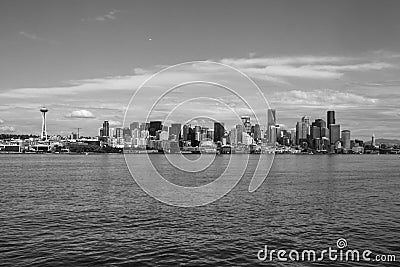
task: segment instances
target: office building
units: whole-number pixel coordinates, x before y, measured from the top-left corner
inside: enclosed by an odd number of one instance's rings
[[[330,128],[330,124],[331,125],[335,124],[335,111],[327,111],[327,127]]]
[[[103,136],[108,137],[110,136],[110,132],[109,123],[108,121],[104,121],[103,124]]]
[[[221,142],[223,141],[224,133],[225,133],[224,124],[219,122],[214,122],[214,142]]]
[[[150,136],[154,136],[153,137],[157,135],[157,131],[161,131],[162,129],[162,122],[160,121],[150,121],[149,128],[149,132]]]
[[[251,134],[251,127],[250,116],[242,116],[241,119],[243,124],[244,130],[246,133]]]
[[[350,132],[349,130],[344,130],[340,133],[342,133],[342,138],[343,148],[347,150],[350,150],[351,149],[351,145]]]
[[[331,146],[335,146],[336,143],[340,141],[340,125],[338,124],[331,124],[329,129],[330,135],[330,144]]]

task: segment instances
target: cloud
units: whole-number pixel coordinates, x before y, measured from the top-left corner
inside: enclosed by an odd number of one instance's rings
[[[3,124],[4,122],[4,120],[0,119],[0,124]]]
[[[330,105],[339,106],[347,105],[350,106],[360,105],[362,106],[369,105],[373,105],[377,104],[378,100],[347,92],[343,92],[332,90],[326,89],[328,90],[315,90],[311,91],[291,90],[291,91],[275,93],[272,97],[271,102],[278,104],[287,106],[294,105],[300,105],[304,107],[311,106],[324,106],[326,107]]]
[[[0,129],[0,133],[8,133],[15,132],[15,128],[14,127],[6,126],[1,126]]]
[[[109,126],[112,127],[122,126],[122,122],[119,121],[109,120]]]
[[[73,118],[94,118],[96,117],[92,114],[93,113],[87,110],[77,110],[75,111],[74,111],[66,115],[66,117]]]
[[[397,68],[395,65],[374,60],[372,61],[367,58],[341,57],[334,56],[296,56],[292,57],[274,57],[270,58],[262,57],[256,58],[252,57],[248,58],[228,58],[220,60],[221,63],[236,67],[252,77],[279,83],[287,83],[286,81],[281,79],[280,77],[288,77],[314,79],[337,79],[342,77],[346,72],[355,71],[361,72],[372,71],[376,71],[393,68]]]
[[[119,10],[115,10],[115,9],[110,11],[105,14],[94,17],[83,19],[81,20],[84,21],[96,21],[100,22],[109,21],[117,19],[117,18],[116,14],[122,12]]]
[[[45,42],[54,44],[55,42],[55,41],[40,37],[34,34],[29,33],[22,31],[18,33],[20,35],[26,38],[37,41]]]

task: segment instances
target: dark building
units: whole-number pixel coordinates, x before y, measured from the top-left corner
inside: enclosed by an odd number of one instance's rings
[[[331,124],[335,124],[335,111],[327,111],[327,126],[329,129]]]
[[[110,132],[109,129],[109,123],[108,121],[104,121],[103,124],[103,136],[104,136],[108,137]]]
[[[254,137],[255,141],[257,141],[261,140],[261,129],[259,124],[255,124],[254,127]]]
[[[187,141],[191,139],[188,137],[189,133],[189,130],[190,126],[188,125],[184,125],[182,131],[182,137],[183,141]]]
[[[149,128],[149,135],[151,136],[155,136],[157,135],[157,131],[161,131],[162,129],[162,122],[160,121],[150,121]]]
[[[214,122],[214,142],[218,142],[218,141],[222,142],[225,132],[225,131],[223,123],[218,122]]]
[[[123,135],[124,137],[128,136],[131,137],[131,132],[130,128],[123,128]]]

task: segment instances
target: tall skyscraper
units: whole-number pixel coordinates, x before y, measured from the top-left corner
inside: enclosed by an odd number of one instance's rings
[[[276,123],[276,110],[274,109],[268,109],[268,121],[267,126],[275,125]]]
[[[242,138],[242,134],[244,131],[243,125],[239,124],[237,126],[236,124],[237,139],[237,143],[241,143],[243,142]]]
[[[160,121],[150,121],[149,130],[150,137],[151,136],[156,136],[157,131],[161,131],[162,129],[162,122]]]
[[[104,121],[103,124],[103,136],[108,137],[110,136],[109,123],[108,121]]]
[[[296,139],[296,144],[300,145],[301,143],[306,141],[310,132],[310,124],[309,119],[307,116],[303,116],[301,120],[302,121],[297,122],[296,127],[296,134],[295,141]]]
[[[242,116],[241,119],[243,124],[244,130],[246,133],[250,134],[251,132],[251,127],[250,116]]]
[[[46,114],[48,111],[49,110],[45,107],[42,107],[40,110],[42,114],[42,122],[41,139],[43,140],[47,140],[47,133],[46,118]]]
[[[181,124],[179,123],[172,123],[169,131],[169,137],[174,136],[174,139],[172,140],[179,141],[180,134],[181,130]]]
[[[343,147],[344,148],[347,150],[350,150],[351,146],[350,143],[351,145],[350,139],[351,141],[350,136],[350,131],[348,130],[344,130],[340,133],[342,133],[342,137]]]
[[[218,142],[218,141],[222,142],[223,141],[224,133],[225,133],[224,124],[219,122],[214,122],[214,142]]]
[[[184,141],[188,141],[189,139],[188,135],[189,133],[189,128],[190,126],[186,124],[183,126],[182,133],[182,138]]]
[[[338,124],[331,124],[330,127],[329,131],[330,133],[330,144],[331,146],[335,146],[335,145],[339,140],[340,142],[340,125]]]
[[[327,111],[327,126],[329,129],[331,124],[335,124],[335,111]]]
[[[254,140],[257,141],[261,140],[261,129],[259,124],[255,124],[254,127]]]

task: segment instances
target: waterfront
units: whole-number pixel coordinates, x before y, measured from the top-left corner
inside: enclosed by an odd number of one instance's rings
[[[248,192],[251,171],[259,155],[250,155],[249,167],[239,184],[226,196],[210,205],[194,208],[178,208],[163,204],[146,195],[134,182],[126,167],[123,155],[0,155],[1,206],[0,217],[2,224],[0,231],[0,265],[31,265],[42,266],[69,265],[80,266],[103,265],[154,266],[159,265],[174,266],[178,265],[253,266],[264,263],[257,261],[257,251],[267,245],[276,249],[324,249],[330,246],[335,247],[337,238],[346,238],[352,249],[369,249],[375,253],[394,254],[399,258],[398,245],[400,238],[400,200],[399,159],[397,155],[276,155],[270,174],[259,189],[253,193]],[[168,174],[178,184],[195,176],[175,177],[174,170],[170,169]],[[214,168],[215,172],[202,176],[204,182],[209,182],[220,170]],[[335,266],[357,266],[355,262],[343,263],[335,262]],[[132,155],[137,157],[137,164],[142,164],[144,155]],[[157,163],[164,155],[151,155]],[[230,157],[226,155],[217,157],[222,163]],[[297,266],[306,266],[312,263],[302,262]],[[368,266],[363,262],[358,266]],[[246,155],[233,155],[239,158]]]

